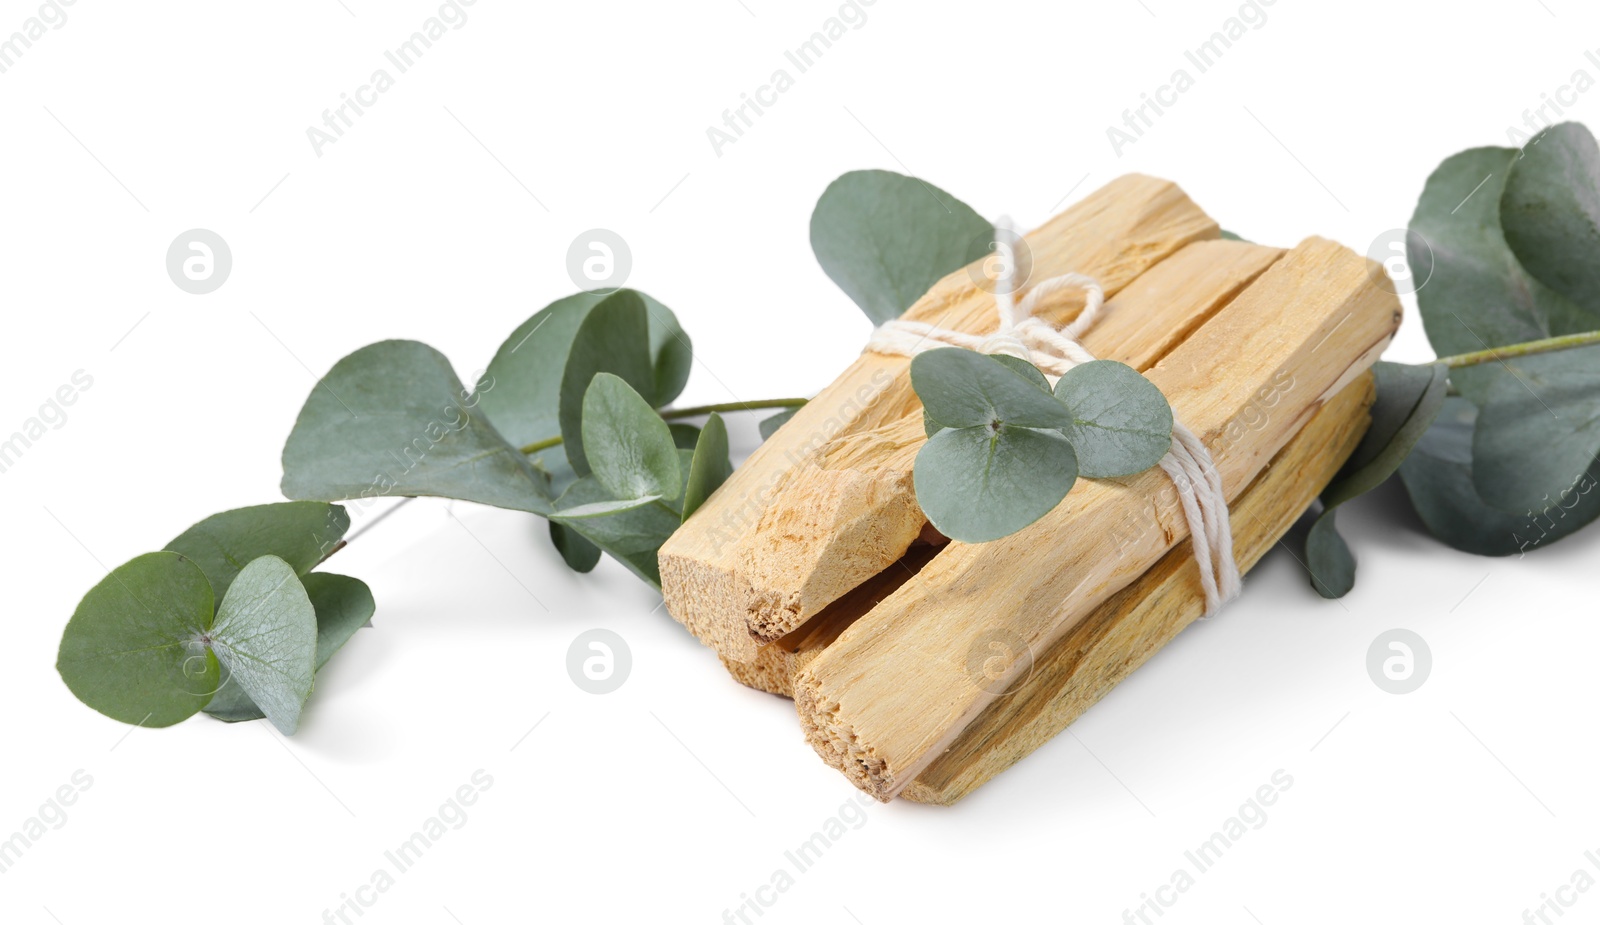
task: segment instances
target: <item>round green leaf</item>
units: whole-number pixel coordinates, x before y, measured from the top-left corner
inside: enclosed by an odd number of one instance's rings
[[[1502,194],[1520,152],[1506,148],[1480,148],[1462,152],[1445,160],[1429,178],[1411,220],[1408,250],[1412,266],[1434,265],[1432,274],[1415,293],[1429,342],[1440,357],[1542,338],[1571,330],[1552,328],[1552,321],[1564,318],[1567,326],[1588,314],[1525,272],[1508,245],[1500,223]],[[1497,371],[1493,364],[1452,371],[1452,382],[1464,395],[1479,401],[1485,396]],[[1600,328],[1600,316],[1593,316],[1594,323],[1577,330]]]
[[[204,708],[219,684],[219,663],[202,641],[213,623],[213,591],[198,565],[172,551],[144,554],[113,570],[84,596],[64,631],[58,655],[57,670],[73,694],[90,707],[120,722],[155,727],[171,726]]]
[[[1581,479],[1600,450],[1600,347],[1587,347],[1505,361],[1479,410],[1473,440],[1473,476],[1477,493],[1484,501],[1514,515],[1541,508]]]
[[[289,563],[297,573],[304,574],[330,553],[343,537],[349,526],[349,516],[343,507],[334,504],[301,501],[258,505],[215,514],[193,525],[166,545],[165,549],[181,554],[197,564],[206,575],[215,595],[224,595],[243,565],[263,555],[275,555]]]
[[[285,562],[274,556],[262,556],[242,568],[219,607],[207,640],[216,656],[229,671],[230,678],[284,735],[295,732],[304,703],[312,690],[318,643],[317,614],[295,571]]]
[[[319,672],[332,656],[363,626],[369,622],[375,610],[375,604],[369,588],[358,579],[331,573],[313,573],[303,576],[302,583],[316,615],[317,627],[315,670]],[[224,664],[217,694],[205,708],[207,715],[228,722],[235,722],[261,719],[265,716],[245,692],[240,684],[233,682],[231,674]]]
[[[568,463],[577,475],[588,475],[592,468],[583,431],[585,399],[591,384],[598,374],[605,373],[623,380],[641,397],[654,388],[654,375],[649,350],[648,314],[641,296],[630,290],[619,290],[605,298],[590,311],[578,328],[563,372],[559,393],[559,424]]]
[[[1448,397],[1433,426],[1426,432],[1399,470],[1409,497],[1423,523],[1433,535],[1456,549],[1481,555],[1498,556],[1526,553],[1562,539],[1600,517],[1600,460],[1595,461],[1574,487],[1526,514],[1515,516],[1486,503],[1476,493],[1473,474],[1473,442],[1478,410],[1468,399]]]
[[[994,231],[991,223],[951,195],[918,179],[881,169],[848,172],[827,186],[811,216],[810,237],[817,260],[827,274],[876,325],[899,316],[939,280],[971,262],[973,241]]]
[[[1171,447],[1173,416],[1169,403],[1155,385],[1126,364],[1102,360],[1075,366],[1056,383],[1055,396],[1067,408],[1071,421],[1060,429],[1073,445],[1082,476],[1094,478],[1120,477],[1140,472],[1159,463]]]
[[[1558,126],[1523,149],[1476,149],[1446,160],[1429,180],[1412,222],[1414,250],[1426,243],[1434,253],[1435,273],[1417,293],[1430,341],[1442,356],[1600,328],[1600,272],[1593,265],[1600,252],[1594,222],[1600,202],[1595,179],[1596,146],[1586,129]],[[1572,485],[1600,449],[1594,351],[1578,350],[1498,362],[1452,371],[1451,380],[1461,393],[1484,407],[1474,426],[1473,497],[1515,517],[1539,508]]]
[[[499,348],[489,364],[479,393],[483,412],[512,445],[524,446],[561,434],[560,403],[561,384],[580,328],[594,308],[607,299],[610,293],[580,292],[550,304],[518,326]],[[647,294],[633,291],[645,308],[647,319],[647,357],[651,367],[647,386],[642,372],[635,385],[655,407],[663,407],[678,397],[687,381],[692,360],[692,347],[674,312]],[[573,477],[563,445],[542,451],[535,456],[563,486]],[[587,378],[575,392],[580,405]]]
[[[1004,425],[944,429],[927,441],[915,460],[914,481],[918,502],[931,523],[944,535],[965,542],[984,542],[1015,533],[1051,511],[1067,495],[1077,476],[1078,469],[1072,446],[1059,432]]]
[[[1031,428],[1060,428],[1072,423],[1066,408],[1047,391],[1040,390],[1032,379],[994,357],[958,348],[940,348],[917,355],[910,365],[912,382],[928,416],[936,423],[951,428],[983,426],[998,422]]]
[[[1500,201],[1501,220],[1506,240],[1524,268],[1540,281],[1587,311],[1592,329],[1594,316],[1600,315],[1600,146],[1587,128],[1577,123],[1563,123],[1549,128],[1522,149],[1520,158],[1514,163]],[[1570,333],[1554,318],[1551,334]]]
[[[731,474],[733,469],[729,456],[729,444],[726,426],[719,414],[713,412],[708,418],[693,453],[685,489],[682,518],[685,522]]]
[[[574,530],[555,520],[548,521],[550,539],[570,569],[579,573],[588,573],[597,565],[602,551]]]
[[[593,378],[583,401],[582,424],[588,461],[600,482],[620,500],[653,496],[670,500],[680,497],[682,482],[677,450],[667,424],[625,380],[608,373],[600,373]]]
[[[301,411],[283,451],[283,493],[291,498],[326,501],[381,496],[439,496],[543,514],[550,510],[548,482],[491,425],[477,406],[475,394],[464,388],[445,357],[431,347],[414,341],[386,341],[367,346],[340,360],[316,386]]]

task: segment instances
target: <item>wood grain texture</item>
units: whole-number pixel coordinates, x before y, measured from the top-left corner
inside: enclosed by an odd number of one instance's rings
[[[917,411],[897,421],[830,441],[807,464],[792,469],[780,483],[780,492],[758,522],[755,532],[740,544],[740,569],[750,632],[764,644],[793,631],[851,589],[891,566],[928,522],[915,499],[913,472],[915,457],[927,440],[919,406]],[[1217,240],[1192,243],[1145,272],[1107,302],[1105,319],[1084,335],[1083,345],[1098,358],[1122,361],[1144,373],[1282,256],[1283,250],[1242,242]],[[871,492],[859,491],[862,484],[872,485]]]
[[[721,655],[747,661],[755,657],[758,643],[749,630],[751,583],[739,571],[741,551],[773,504],[784,496],[791,471],[827,458],[835,444],[857,434],[920,418],[920,405],[909,383],[908,358],[866,353],[764,443],[660,549],[659,560],[668,612]],[[1071,270],[1095,275],[1112,295],[1190,242],[1219,237],[1219,227],[1170,182],[1132,174],[1115,180],[1027,236],[1035,274],[1050,275]],[[919,534],[922,517],[911,496],[895,483],[901,476],[867,469],[837,469],[831,491],[838,500],[828,517],[811,525],[804,536],[842,577],[832,596],[857,586],[895,561]],[[988,333],[996,327],[992,297],[964,269],[945,278],[903,316],[971,333]],[[1061,325],[1081,310],[1081,297],[1064,297],[1042,307],[1041,316]],[[867,519],[853,516],[858,509],[875,512]],[[827,601],[811,601],[813,614]]]
[[[993,703],[901,793],[912,801],[952,805],[1057,735],[1204,612],[1204,596],[1190,546],[1184,542],[1170,551],[1151,569],[1105,602],[1050,647],[1031,657],[1031,673]],[[1245,572],[1282,538],[1338,471],[1367,429],[1374,386],[1369,372],[1323,405],[1231,506],[1236,561]]]
[[[1175,491],[1160,469],[1123,479],[1084,480],[1048,516],[1010,537],[980,545],[950,543],[918,574],[850,626],[800,672],[795,684],[796,703],[807,739],[825,760],[877,799],[889,800],[921,774],[989,706],[1012,678],[984,675],[985,654],[997,645],[1020,651],[1045,652],[1104,601],[1143,574],[1189,533]],[[1228,499],[1235,499],[1325,400],[1364,372],[1398,325],[1399,301],[1378,286],[1368,260],[1334,243],[1312,237],[1287,254],[1147,373],[1183,420],[1210,448]]]
[[[1190,545],[1184,542],[1167,553],[1157,565],[1106,601],[1050,648],[1033,657],[1029,675],[998,698],[900,794],[911,801],[953,805],[1057,735],[1203,613],[1204,599]],[[1369,372],[1323,405],[1231,506],[1236,562],[1246,574],[1286,533],[1332,479],[1366,431],[1375,386]],[[937,552],[933,546],[918,545],[898,564],[836,602],[794,634],[763,648],[753,662],[724,659],[725,667],[741,684],[791,698],[797,675],[852,623],[913,576]]]

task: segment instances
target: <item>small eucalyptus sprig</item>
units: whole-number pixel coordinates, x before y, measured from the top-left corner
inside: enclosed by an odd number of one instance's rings
[[[913,472],[918,502],[934,527],[949,538],[977,544],[1015,533],[1056,508],[1079,477],[1112,478],[1135,474],[1158,464],[1170,446],[1173,423],[1172,410],[1159,389],[1125,363],[1100,360],[1072,368],[1052,388],[1044,374],[1029,362],[1006,355],[989,356],[957,348],[941,348],[917,355],[910,366],[913,385],[924,404],[928,441],[918,453]]]

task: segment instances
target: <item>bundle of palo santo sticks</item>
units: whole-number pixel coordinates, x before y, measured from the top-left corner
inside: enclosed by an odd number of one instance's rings
[[[1204,611],[1204,595],[1177,493],[1159,468],[1122,479],[1082,480],[1053,512],[1020,532],[986,544],[947,542],[930,528],[915,500],[913,462],[926,436],[906,357],[866,353],[764,443],[660,550],[666,605],[744,684],[794,699],[805,737],[824,760],[876,798],[952,804],[1057,734]],[[1229,498],[1236,560],[1245,571],[1277,542],[1335,474],[1365,432],[1373,390],[1370,369],[1399,324],[1400,306],[1375,263],[1340,245],[1315,237],[1287,250],[1232,240],[1173,183],[1135,175],[1117,179],[1027,236],[1036,280],[1071,271],[1098,278],[1108,295],[1106,315],[1082,341],[1093,355],[1133,365],[1163,391],[1178,417],[1207,444]],[[903,317],[978,334],[996,329],[993,297],[961,270],[940,281]],[[1082,293],[1062,292],[1037,313],[1054,324],[1067,324],[1082,307]]]

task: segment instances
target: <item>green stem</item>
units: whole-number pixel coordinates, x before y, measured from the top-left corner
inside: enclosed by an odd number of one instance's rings
[[[1465,368],[1482,364],[1592,345],[1600,344],[1600,330],[1582,333],[1565,335],[1477,351],[1441,358],[1436,361],[1452,369]]]
[[[718,413],[781,408],[799,408],[807,403],[809,399],[799,398],[763,399],[751,402],[732,402],[663,410],[659,412],[662,418],[668,420]]]
[[[716,413],[782,408],[798,408],[806,404],[808,400],[803,398],[779,398],[745,402],[733,402],[695,406],[662,410],[658,412],[664,420],[673,420]],[[522,447],[520,451],[527,456],[562,444],[563,440],[560,434]]]

